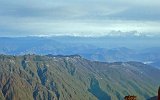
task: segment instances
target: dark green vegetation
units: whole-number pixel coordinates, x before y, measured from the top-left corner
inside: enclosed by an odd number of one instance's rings
[[[50,55],[44,56],[35,55],[13,56],[0,55],[0,100],[49,100],[97,100],[95,99],[103,100],[110,100],[108,99],[117,100],[123,100],[123,97],[127,95],[136,95],[139,100],[143,100],[157,95],[157,89],[160,82],[160,70],[144,64],[137,62],[124,62],[126,63],[118,62],[112,63],[96,62],[90,61],[83,58],[77,55],[69,56],[54,56]]]

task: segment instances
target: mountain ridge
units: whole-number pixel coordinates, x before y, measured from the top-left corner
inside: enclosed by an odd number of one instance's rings
[[[0,96],[2,100],[6,99],[13,100],[21,99],[33,100],[37,100],[41,99],[48,100],[90,100],[88,99],[97,100],[95,99],[103,100],[106,98],[113,100],[123,100],[124,96],[129,95],[136,95],[140,99],[146,99],[152,97],[156,95],[156,90],[159,84],[158,78],[159,80],[160,70],[156,69],[142,63],[138,62],[118,62],[112,63],[92,61],[82,58],[78,56],[71,57],[67,56],[63,57],[60,56],[56,57],[52,56],[52,57],[36,55],[26,55],[18,56],[0,55],[0,91]],[[100,95],[100,93],[104,95]]]
[[[92,60],[109,62],[122,61],[122,62],[129,61],[149,62],[153,62],[150,64],[156,67],[159,67],[160,63],[160,58],[159,49],[160,51],[159,43],[159,39],[158,37],[154,38],[147,38],[140,40],[142,39],[132,39],[128,37],[126,39],[125,37],[121,38],[111,38],[107,37],[99,38],[95,38],[71,37],[67,37],[63,36],[65,37],[37,37],[17,37],[13,38],[5,37],[7,38],[0,37],[0,44],[1,42],[0,49],[0,54],[13,55],[37,54],[42,55],[52,54],[53,55],[69,55],[78,54],[87,59]],[[147,41],[147,45],[145,44]],[[123,41],[126,40],[125,42]],[[139,45],[136,44],[138,43]]]

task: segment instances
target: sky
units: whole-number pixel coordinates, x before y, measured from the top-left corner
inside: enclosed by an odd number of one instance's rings
[[[129,32],[129,34],[135,33],[140,35],[143,34],[160,34],[160,0],[0,0],[0,36],[42,36],[63,35],[86,36],[98,36],[112,34],[114,35],[119,34],[124,34],[125,32]]]

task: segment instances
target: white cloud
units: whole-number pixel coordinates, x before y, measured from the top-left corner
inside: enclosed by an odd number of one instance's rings
[[[12,1],[8,0],[0,0],[0,29],[1,29],[0,34],[17,35],[23,34],[30,35],[43,34],[41,35],[54,34],[54,35],[58,34],[85,35],[103,35],[108,33],[111,31],[136,31],[144,33],[152,32],[153,33],[160,33],[160,17],[159,19],[160,13],[160,1],[156,0],[140,0],[142,1],[136,0],[132,1],[126,0],[111,0],[113,1],[107,0],[84,0],[86,1],[78,0],[70,0],[66,1],[62,0],[55,1],[57,0],[16,0]]]

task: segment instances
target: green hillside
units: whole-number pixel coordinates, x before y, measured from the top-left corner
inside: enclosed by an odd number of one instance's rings
[[[50,55],[46,56],[33,55],[15,56],[0,55],[0,100],[60,100],[98,100],[96,99],[103,100],[123,100],[124,96],[129,95],[134,95],[138,97],[138,100],[144,100],[157,95],[157,89],[160,84],[160,70],[144,64],[137,62],[117,62],[113,63],[99,62],[90,61],[83,58],[77,55],[67,56],[54,56]]]

